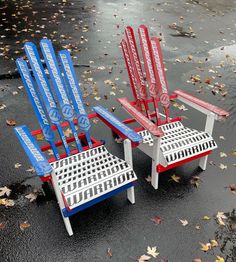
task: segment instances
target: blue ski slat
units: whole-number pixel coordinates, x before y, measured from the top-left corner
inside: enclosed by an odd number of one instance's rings
[[[51,41],[47,39],[44,39],[40,41],[40,44],[41,48],[48,70],[51,77],[52,83],[55,89],[57,96],[62,112],[63,115],[66,121],[73,121],[74,117],[74,114],[73,109],[69,101],[69,100],[60,70],[58,65]]]
[[[136,143],[138,143],[142,141],[142,137],[118,119],[112,114],[103,107],[101,106],[97,106],[93,107],[93,109],[94,111],[108,122],[113,126],[127,137],[132,141]]]
[[[77,133],[73,122],[74,116],[74,111],[68,97],[65,84],[60,71],[59,67],[53,47],[51,41],[47,39],[40,40],[40,44],[41,48],[48,70],[52,80],[52,83],[56,91],[57,96],[60,107],[65,120],[69,122],[77,147],[80,152],[82,151],[82,146]]]
[[[92,148],[92,142],[90,137],[89,132],[88,132],[91,126],[84,105],[83,99],[80,88],[78,80],[76,76],[72,60],[70,54],[71,53],[67,50],[63,50],[59,52],[59,57],[62,67],[65,79],[68,86],[69,91],[70,95],[78,121],[78,124],[81,130],[85,132],[86,138],[88,142],[89,147]]]
[[[21,58],[20,58],[16,60],[16,64],[22,80],[27,92],[28,96],[30,100],[36,115],[45,138],[49,143],[51,146],[55,156],[58,159],[60,159],[57,149],[54,142],[55,140],[54,135],[46,115],[39,97],[37,93],[35,85],[32,78],[26,62]]]
[[[49,164],[47,160],[42,153],[37,143],[31,134],[26,126],[19,126],[15,128],[14,129],[14,130],[20,142],[37,173],[39,176],[43,176],[51,173],[52,172],[52,168],[50,164]]]
[[[63,70],[64,74],[68,87],[69,91],[74,107],[78,120],[78,123],[82,131],[88,131],[90,127],[91,126],[85,109],[81,92],[79,84],[77,79],[76,76],[72,62],[69,51],[65,50],[59,52],[59,56],[60,60]]]
[[[60,124],[62,122],[62,118],[57,108],[53,95],[51,91],[50,86],[43,67],[36,47],[33,43],[29,42],[27,42],[24,46],[24,48],[28,58],[40,91],[46,108],[50,119],[52,123],[56,124],[58,131],[63,142],[64,147],[66,151],[67,155],[70,155],[70,150],[68,144],[67,144],[65,136],[61,127]]]
[[[36,46],[32,43],[28,42],[24,45],[24,48],[28,58],[35,77],[37,83],[40,91],[42,95],[44,102],[46,108],[49,116],[53,124],[60,124],[62,120],[62,119],[57,108],[53,95],[50,89],[49,83],[42,65]]]

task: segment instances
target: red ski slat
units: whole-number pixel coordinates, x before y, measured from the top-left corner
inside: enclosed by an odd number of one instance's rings
[[[127,98],[119,98],[118,101],[131,116],[136,119],[136,121],[153,135],[159,137],[164,135],[164,134],[160,128],[159,128],[151,121],[131,104]]]

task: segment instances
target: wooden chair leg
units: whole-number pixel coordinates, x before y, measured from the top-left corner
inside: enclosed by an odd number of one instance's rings
[[[73,235],[73,231],[71,225],[69,217],[64,217],[64,216],[62,212],[62,217],[67,231],[70,237],[71,236]]]
[[[158,189],[159,175],[159,174],[156,170],[156,161],[153,160],[152,163],[152,172],[151,179],[151,183],[154,188],[154,189]]]
[[[52,177],[52,182],[53,186],[60,209],[63,220],[67,231],[70,237],[71,236],[73,235],[73,232],[69,218],[70,217],[64,217],[63,211],[62,211],[65,207],[65,205],[62,197],[61,192],[58,185],[57,178],[53,170],[51,177]]]
[[[127,191],[127,197],[131,204],[135,204],[135,199],[134,186],[130,187]]]
[[[206,170],[207,160],[208,160],[208,156],[205,156],[201,158],[199,162],[199,166],[202,170]]]

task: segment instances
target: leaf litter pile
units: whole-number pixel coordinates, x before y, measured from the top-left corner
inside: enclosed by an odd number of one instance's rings
[[[115,98],[123,95],[124,91],[130,88],[127,82],[122,80],[121,75],[125,72],[118,65],[116,59],[110,58],[110,64],[101,64],[104,58],[108,58],[111,54],[109,53],[115,42],[117,49],[122,35],[124,23],[114,11],[115,29],[110,39],[103,43],[101,39],[97,36],[97,44],[102,44],[99,57],[95,57],[80,62],[79,57],[82,52],[89,52],[88,45],[90,41],[89,32],[99,35],[103,29],[98,26],[102,13],[95,4],[85,4],[80,10],[83,15],[92,14],[93,22],[89,23],[73,14],[69,16],[67,9],[75,5],[74,1],[62,0],[53,5],[53,1],[45,1],[45,9],[51,9],[50,17],[45,10],[39,11],[35,7],[37,1],[4,1],[0,8],[1,13],[0,32],[0,58],[12,65],[17,57],[24,55],[23,48],[24,43],[28,41],[38,42],[43,36],[51,39],[57,48],[66,48],[72,52],[76,67],[80,69],[80,80],[86,105],[89,111],[91,105],[98,102],[105,103],[110,99],[114,105]],[[227,53],[227,49],[223,46],[216,51],[223,53],[221,60],[210,63],[215,54],[210,52],[204,57],[199,57],[192,53],[174,58],[173,65],[186,64],[196,64],[194,72],[186,76],[186,83],[193,88],[193,91],[202,95],[209,94],[223,100],[227,99],[229,92],[228,88],[224,81],[223,73],[226,68],[230,71],[230,76],[236,73],[235,67],[236,61],[232,55]],[[220,211],[216,214],[207,214],[199,218],[199,224],[194,223],[185,217],[176,218],[176,226],[180,225],[185,230],[191,226],[197,230],[202,230],[202,226],[199,225],[201,220],[207,223],[213,219],[219,229],[217,235],[199,243],[198,249],[205,253],[212,254],[215,258],[215,262],[227,262],[227,256],[223,256],[219,247],[225,247],[231,238],[235,244],[236,220],[235,211],[228,213]],[[186,23],[184,16],[180,16],[177,22],[173,21],[166,25],[170,36],[178,38],[190,38],[193,42],[198,38],[198,34],[195,30],[194,25]],[[146,250],[140,251],[141,255],[134,259],[139,262],[152,261],[170,262],[158,248],[158,243],[154,246],[147,246]],[[15,208],[18,204],[18,200],[15,196],[11,186],[1,185],[0,190],[0,208]],[[222,161],[218,163],[211,161],[211,165],[217,167],[220,173],[227,172],[228,166],[223,161],[231,156],[235,160],[236,148],[232,148],[232,152],[220,152],[219,156]],[[44,194],[39,188],[31,188],[24,191],[24,198],[29,202],[35,202]],[[197,190],[205,180],[196,175],[188,181],[189,186]],[[165,223],[165,218],[158,214],[149,219],[153,226],[160,227]],[[174,173],[167,182],[174,186],[182,185],[182,176]],[[0,75],[0,79],[18,78],[19,74],[13,69]],[[236,197],[236,184],[221,185],[232,197]],[[4,115],[6,125],[10,129],[19,123],[16,119]],[[30,221],[19,221],[19,230],[24,231],[31,227]],[[188,111],[185,105],[172,101],[174,107],[183,112]],[[19,86],[10,92],[16,97],[23,91],[23,86]],[[0,100],[0,113],[5,112],[9,105],[4,101]],[[8,224],[4,221],[0,221],[0,230],[6,230]],[[109,247],[106,252],[107,256],[113,259],[113,250]],[[70,31],[63,30],[63,23],[68,23]],[[154,12],[162,12],[162,8],[155,6]],[[13,168],[20,169],[21,163],[15,163]],[[200,258],[194,258],[193,262],[205,262]],[[79,39],[74,40],[73,33],[79,34]],[[165,44],[165,38],[161,32],[162,44]],[[178,51],[178,47],[172,47],[173,52]],[[232,247],[232,254],[236,254],[235,247]],[[113,105],[110,109],[113,113],[116,109]],[[38,136],[37,140],[42,141],[43,137]],[[69,129],[64,135],[70,136]],[[27,172],[35,172],[30,167]],[[150,175],[145,180],[151,182]],[[226,140],[222,134],[219,139]],[[203,42],[208,45],[207,39]],[[101,83],[96,82],[101,78]],[[127,7],[125,3],[124,7],[125,11]],[[117,139],[117,143],[123,142]],[[223,30],[219,33],[224,35]],[[199,1],[189,1],[195,3]],[[96,125],[97,120],[93,120]],[[236,167],[236,162],[232,165]],[[156,18],[151,19],[155,22]]]

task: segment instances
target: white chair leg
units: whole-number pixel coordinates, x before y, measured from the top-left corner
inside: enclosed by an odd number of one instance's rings
[[[131,141],[129,139],[125,139],[124,142],[124,150],[125,160],[131,167],[132,169],[133,167],[132,154],[132,150]]]
[[[152,172],[151,179],[151,183],[154,188],[154,189],[158,189],[159,175],[159,174],[156,170],[156,163],[153,159],[152,164]]]
[[[54,172],[53,170],[52,175],[51,173],[53,187],[57,198],[61,213],[66,229],[70,237],[71,236],[73,235],[73,232],[70,221],[68,217],[64,217],[64,215],[62,211],[65,207],[65,206],[61,193],[60,189],[58,185],[57,178]]]
[[[207,160],[208,160],[208,156],[205,156],[201,158],[199,162],[199,166],[202,170],[206,170]]]
[[[156,169],[157,165],[160,163],[160,149],[161,139],[156,137],[153,137],[153,149],[152,164],[152,168],[151,183],[154,188],[154,189],[158,189],[159,174]]]
[[[73,231],[71,225],[69,217],[64,217],[63,213],[62,216],[62,217],[67,231],[70,237],[71,236],[73,235]]]
[[[130,204],[135,204],[135,199],[134,186],[133,186],[128,189],[127,190],[127,196],[128,200],[132,203]]]
[[[211,113],[207,115],[205,127],[205,132],[206,132],[211,135],[212,135],[213,129],[214,128],[215,114]],[[205,156],[201,158],[199,162],[199,166],[202,170],[206,170],[207,160],[208,160],[208,156]]]

